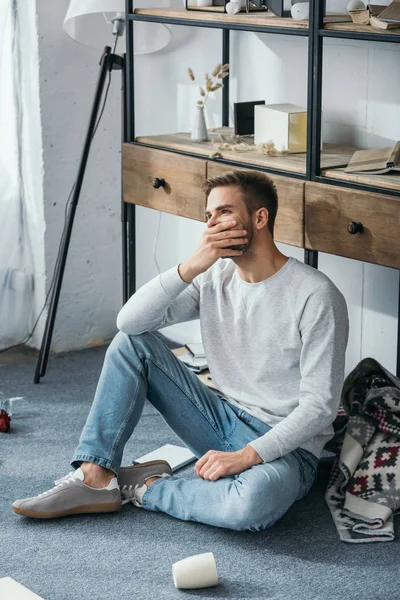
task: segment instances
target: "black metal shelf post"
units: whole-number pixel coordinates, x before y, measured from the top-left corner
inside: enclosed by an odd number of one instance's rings
[[[222,126],[229,127],[229,110],[230,88],[230,75],[228,75],[223,83],[224,87],[222,89]],[[222,65],[230,63],[230,29],[222,29]]]
[[[315,2],[310,2],[308,53],[308,81],[307,104],[307,144],[306,167],[306,179],[313,182],[320,173],[321,122],[322,82],[322,67],[323,53],[322,38],[319,37],[318,32],[323,26],[323,19],[325,7],[324,0],[318,0]],[[306,248],[304,252],[304,263],[318,269],[318,252]]]
[[[125,222],[123,222],[123,247],[125,267],[125,271],[123,275],[123,282],[124,304],[135,291],[136,287],[136,253],[135,238],[136,216],[135,205],[130,203],[124,203],[123,215],[125,216]],[[126,142],[134,142],[135,138],[135,100],[134,77],[134,23],[129,17],[126,21],[126,47],[127,55],[125,80],[126,84],[124,96],[125,100],[125,109],[123,113],[125,120],[124,129]],[[129,15],[133,12],[133,0],[126,0],[126,14]]]

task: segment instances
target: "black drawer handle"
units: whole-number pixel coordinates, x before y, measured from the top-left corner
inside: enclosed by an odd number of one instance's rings
[[[162,178],[155,177],[152,182],[153,187],[156,189],[160,188],[161,187],[165,187],[166,181]]]
[[[363,233],[364,228],[361,222],[350,222],[347,227],[347,231],[351,234]]]

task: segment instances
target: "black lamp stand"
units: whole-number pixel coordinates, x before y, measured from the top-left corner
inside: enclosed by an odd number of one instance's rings
[[[34,378],[34,383],[40,383],[40,378],[45,375],[60,292],[65,268],[74,219],[82,185],[92,140],[94,135],[105,84],[107,73],[112,70],[124,69],[124,60],[121,56],[111,53],[111,47],[106,46],[100,60],[100,70],[95,92],[88,128],[80,161],[76,180],[67,217],[66,227],[60,242],[57,258],[54,286],[51,294],[49,308]]]

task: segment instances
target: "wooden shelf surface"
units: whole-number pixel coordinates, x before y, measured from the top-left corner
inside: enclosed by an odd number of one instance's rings
[[[355,174],[345,173],[343,168],[338,168],[336,169],[325,169],[321,171],[321,175],[329,178],[346,182],[349,182],[392,190],[397,193],[400,192],[400,173],[396,173],[394,172],[382,175]]]
[[[206,22],[229,23],[233,24],[250,25],[261,27],[275,27],[302,30],[308,30],[308,20],[296,21],[291,18],[284,18],[278,17],[270,12],[264,12],[256,11],[248,13],[243,12],[236,15],[231,15],[217,11],[207,12],[204,10],[192,10],[164,8],[137,8],[133,10],[135,15],[152,16],[162,18],[175,19],[191,21],[193,20]]]
[[[240,25],[247,25],[251,27],[282,28],[299,31],[302,30],[302,33],[308,32],[309,23],[307,19],[298,21],[290,17],[279,17],[271,12],[265,12],[257,10],[253,10],[248,13],[244,11],[235,15],[230,15],[224,12],[224,8],[215,6],[211,12],[209,7],[197,7],[196,10],[191,10],[167,8],[138,8],[134,9],[134,15],[146,17],[150,18],[186,21],[199,21],[213,23]],[[340,24],[345,25],[353,25],[347,22],[352,20],[348,14],[340,13],[327,13],[323,21],[330,27]]]
[[[214,23],[238,25],[248,25],[250,32],[252,27],[263,28],[282,28],[292,30],[296,30],[301,34],[308,32],[309,20],[296,21],[290,17],[279,17],[270,12],[264,12],[255,10],[248,13],[242,12],[236,15],[229,15],[223,12],[223,7],[214,7],[211,12],[209,7],[200,7],[195,10],[191,10],[167,8],[134,8],[134,15],[160,20],[164,19],[184,21],[201,21],[207,23]],[[358,34],[369,34],[373,36],[400,36],[400,28],[384,30],[368,25],[359,25],[352,22],[348,14],[336,13],[328,13],[324,18],[324,30]]]
[[[277,156],[264,155],[256,150],[241,152],[218,150],[213,146],[212,142],[193,142],[189,133],[177,133],[153,136],[141,136],[136,138],[136,142],[148,145],[152,145],[161,148],[193,153],[209,159],[216,151],[220,153],[223,159],[230,160],[241,164],[245,164],[267,168],[282,170],[298,174],[306,174],[306,153]],[[322,168],[342,166],[347,165],[355,149],[334,145],[325,145],[321,160]],[[233,132],[231,128],[221,127],[218,131],[229,139],[229,135]],[[210,132],[210,137],[218,141],[218,134]],[[252,138],[249,138],[249,143],[252,143]]]
[[[352,22],[330,22],[324,24],[324,30],[338,31],[352,33],[358,33],[375,35],[379,36],[380,35],[384,36],[391,35],[400,36],[400,28],[390,29],[386,30],[374,27],[370,25],[359,25]]]
[[[223,159],[235,162],[239,165],[246,165],[280,170],[302,175],[306,175],[306,153],[280,156],[272,156],[264,155],[255,150],[248,151],[240,153],[227,150],[217,150],[211,142],[196,142],[192,141],[189,133],[176,133],[152,136],[138,136],[135,141],[141,144],[153,146],[161,149],[174,150],[185,153],[195,154],[205,158],[211,158],[216,151],[220,153]],[[396,192],[400,192],[400,174],[393,173],[384,175],[352,174],[345,173],[344,169],[357,148],[325,143],[321,155],[321,175],[340,181],[349,182],[386,189],[390,189]],[[233,132],[232,128],[222,127],[218,130],[229,142],[229,137]],[[210,132],[211,139],[218,140],[218,133]],[[253,138],[248,138],[250,144]]]

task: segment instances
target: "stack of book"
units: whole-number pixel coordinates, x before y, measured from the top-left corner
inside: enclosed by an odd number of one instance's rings
[[[400,28],[400,0],[394,0],[387,7],[380,5],[368,4],[367,8],[350,11],[350,15],[354,23],[362,25],[367,25],[369,24],[374,27],[386,30]]]

